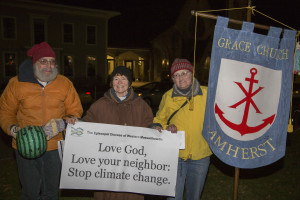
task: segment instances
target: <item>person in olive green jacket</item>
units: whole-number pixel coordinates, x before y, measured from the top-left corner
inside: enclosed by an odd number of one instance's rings
[[[207,87],[201,86],[196,78],[193,78],[193,66],[187,59],[180,59],[176,58],[171,67],[171,76],[174,82],[173,88],[166,92],[163,96],[158,111],[151,127],[160,131],[164,129],[176,134],[177,130],[185,131],[185,149],[179,150],[179,154],[177,178],[175,194],[175,198],[170,197],[167,199],[174,199],[179,200],[183,199],[183,194],[185,189],[185,199],[188,200],[195,199],[199,200],[202,192],[210,162],[210,157],[212,153],[206,140],[203,138],[202,134],[207,94]]]

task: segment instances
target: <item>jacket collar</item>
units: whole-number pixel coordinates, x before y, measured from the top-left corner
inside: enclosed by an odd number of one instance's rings
[[[122,101],[118,98],[114,90],[112,89],[114,88],[110,88],[105,94],[106,97],[118,103],[128,102],[128,101],[136,99],[138,96],[133,90],[131,87],[128,91],[127,97]]]
[[[201,89],[200,84],[196,78],[194,78],[194,84],[190,89],[190,91],[189,91],[185,94],[177,87],[175,83],[173,84],[172,97],[173,99],[173,97],[184,96],[189,97],[191,98],[193,93],[193,97],[194,96],[199,95],[203,95],[203,93]],[[192,91],[193,88],[193,92]]]

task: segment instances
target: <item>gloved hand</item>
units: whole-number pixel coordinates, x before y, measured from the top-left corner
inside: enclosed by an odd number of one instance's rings
[[[10,128],[10,132],[11,136],[15,138],[16,139],[18,131],[22,129],[18,126],[20,125],[13,124]]]
[[[45,133],[47,140],[49,140],[55,136],[59,134],[58,133],[63,131],[66,127],[66,125],[65,120],[61,119],[53,119],[49,120],[46,124],[45,123],[42,127]]]

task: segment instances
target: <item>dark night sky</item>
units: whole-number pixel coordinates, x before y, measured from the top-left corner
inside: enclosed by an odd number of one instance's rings
[[[257,7],[255,9],[281,22],[299,31],[300,29],[300,1],[298,0],[254,0],[253,2],[252,0],[252,5]],[[257,13],[256,13],[254,17],[252,14],[252,21],[257,23],[264,24],[269,26],[271,25],[283,28],[285,28],[285,27],[278,23],[274,22],[271,20]]]
[[[39,1],[59,3],[67,5],[80,6],[105,10],[108,10],[121,12],[121,15],[110,19],[109,22],[109,46],[134,47],[145,47],[149,46],[149,41],[162,32],[175,23],[180,10],[185,1],[183,0],[37,0]],[[257,10],[293,28],[300,31],[300,0],[252,0],[252,6],[256,6]],[[252,22],[269,26],[271,25],[283,28],[283,26],[255,12],[255,16],[252,15]],[[220,9],[224,8],[224,0],[214,0],[209,1],[215,9]],[[214,12],[213,15],[218,15],[218,12]]]

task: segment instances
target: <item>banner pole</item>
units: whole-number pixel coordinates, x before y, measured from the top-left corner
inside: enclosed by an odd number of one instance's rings
[[[233,200],[237,200],[238,192],[238,187],[239,177],[239,173],[240,169],[236,167],[235,168],[235,172],[234,187],[234,193]]]
[[[248,6],[249,8],[247,10],[247,22],[251,22],[251,14],[252,10],[250,9],[251,5],[251,0],[248,0]]]
[[[204,13],[197,12],[193,10],[191,12],[192,15],[199,16],[205,18],[217,20],[218,16]],[[257,28],[267,30],[271,29],[270,28],[270,26],[269,26],[258,24],[255,23],[254,27]],[[231,23],[238,24],[242,25],[243,23],[244,22],[239,20],[233,19],[229,19],[230,24]]]
[[[234,188],[234,195],[233,200],[237,200],[238,198],[238,191],[239,175],[240,169],[236,167],[235,168],[235,173]],[[251,10],[252,9],[247,9],[247,22],[251,22]],[[248,7],[250,8],[251,6],[251,0],[248,0]],[[265,26],[264,28],[266,28]],[[269,30],[269,27],[268,28]]]

